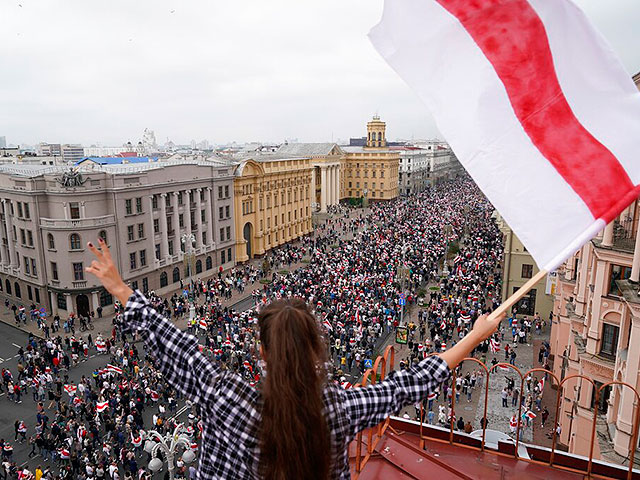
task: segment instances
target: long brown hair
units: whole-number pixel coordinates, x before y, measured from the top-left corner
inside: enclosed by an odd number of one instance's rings
[[[264,402],[260,432],[260,445],[261,449],[260,470],[266,480],[310,479],[327,480],[331,461],[329,428],[323,414],[322,392],[327,380],[326,363],[326,346],[320,334],[318,323],[310,312],[305,302],[298,299],[274,301],[259,313],[260,338],[267,365],[265,378],[261,388]]]

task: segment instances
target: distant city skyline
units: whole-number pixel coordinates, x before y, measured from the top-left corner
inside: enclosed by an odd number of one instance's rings
[[[5,70],[0,87],[0,136],[6,136],[7,144],[32,145],[41,142],[114,146],[141,141],[144,128],[154,129],[158,145],[164,144],[167,138],[182,146],[207,139],[211,144],[242,143],[255,141],[281,143],[290,137],[302,142],[323,142],[365,135],[362,126],[376,112],[387,122],[389,139],[442,137],[423,104],[374,51],[367,37],[368,30],[381,19],[382,0],[325,1],[318,4],[280,0],[265,3],[252,0],[177,3],[173,0],[140,0],[134,3],[118,0],[107,3],[73,1],[52,4],[31,2],[3,3],[0,8],[4,26],[0,36],[0,63],[12,66]],[[630,75],[640,71],[640,29],[640,3],[635,0],[604,2],[597,0],[575,0],[620,56]]]

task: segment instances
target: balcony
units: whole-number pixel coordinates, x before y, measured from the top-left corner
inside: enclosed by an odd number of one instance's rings
[[[87,286],[87,282],[86,280],[84,281],[73,281],[72,284],[73,288],[84,288]]]
[[[106,226],[115,224],[115,215],[105,215],[105,216],[89,218],[75,219],[58,219],[40,218],[40,228],[67,230],[71,230],[94,228]]]

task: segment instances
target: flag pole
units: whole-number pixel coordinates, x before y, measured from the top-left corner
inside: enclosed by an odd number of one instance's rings
[[[489,315],[489,319],[492,320],[505,313],[535,286],[536,283],[542,279],[548,274],[548,270],[541,270],[530,279],[512,295],[508,298],[496,309]]]

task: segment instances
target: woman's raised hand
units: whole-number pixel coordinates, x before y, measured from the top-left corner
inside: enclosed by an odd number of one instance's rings
[[[106,289],[120,301],[124,306],[133,292],[123,281],[114,263],[108,247],[102,238],[98,239],[99,249],[90,242],[87,245],[90,251],[95,255],[96,259],[92,261],[90,266],[85,268],[86,272],[95,275]]]

